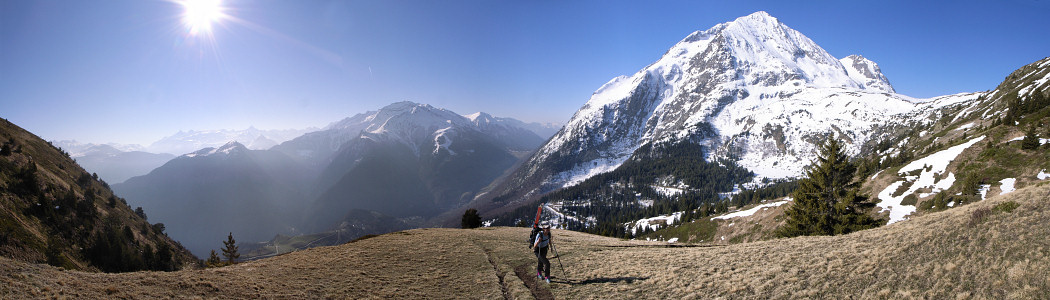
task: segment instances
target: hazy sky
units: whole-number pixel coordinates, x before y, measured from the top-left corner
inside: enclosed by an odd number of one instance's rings
[[[403,100],[426,103],[464,114],[480,111],[529,121],[566,122],[597,88],[617,75],[630,75],[661,57],[667,49],[689,34],[763,9],[807,36],[838,58],[858,53],[878,63],[898,92],[917,98],[992,89],[1013,69],[1050,55],[1050,5],[1047,0],[967,1],[710,1],[303,1],[222,1],[225,17],[213,24],[212,31],[191,35],[183,21],[184,5],[160,0],[52,1],[0,0],[0,115],[48,140],[75,139],[84,142],[148,143],[181,130],[264,128],[268,129],[320,127],[337,120]]]

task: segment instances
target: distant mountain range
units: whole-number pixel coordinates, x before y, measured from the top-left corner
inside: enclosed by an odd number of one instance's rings
[[[203,149],[177,157],[145,175],[132,178],[112,187],[131,202],[155,212],[153,217],[168,224],[170,234],[200,256],[218,247],[222,236],[231,232],[247,241],[266,241],[278,233],[289,235],[336,230],[351,233],[345,238],[420,225],[427,219],[459,207],[474,198],[476,192],[493,182],[545,140],[523,126],[524,122],[477,113],[469,117],[425,104],[398,102],[376,111],[359,114],[331,124],[320,130],[304,134],[266,150],[253,150],[238,142]],[[365,215],[374,216],[366,219],[386,224],[362,224],[352,218]],[[349,230],[346,226],[364,226],[370,230]]]

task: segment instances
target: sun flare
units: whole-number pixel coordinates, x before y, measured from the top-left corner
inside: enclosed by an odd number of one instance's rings
[[[213,24],[224,18],[223,8],[220,0],[185,0],[177,2],[184,7],[182,19],[184,24],[188,30],[190,35],[207,34],[211,32]]]

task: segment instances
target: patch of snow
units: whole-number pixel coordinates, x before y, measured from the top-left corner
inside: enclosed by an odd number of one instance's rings
[[[904,220],[906,216],[916,211],[916,207],[912,205],[902,205],[901,203],[906,196],[914,193],[921,188],[931,188],[932,192],[925,195],[928,196],[950,188],[956,179],[953,173],[949,173],[946,177],[938,181],[935,175],[944,173],[949,163],[965,150],[986,137],[982,136],[964,143],[938,152],[912,162],[900,169],[898,174],[901,175],[918,170],[922,170],[919,176],[906,176],[904,181],[898,181],[892,184],[877,195],[880,201],[877,205],[884,211],[890,211],[890,219],[887,225]],[[908,190],[896,197],[891,196],[905,182],[913,182]]]
[[[929,172],[936,173],[943,173],[949,163],[965,150],[985,138],[985,136],[980,136],[982,137],[975,138],[965,143],[938,152],[912,162],[900,169],[899,173],[905,173],[921,169],[928,165],[933,167]]]
[[[1040,141],[1040,145],[1044,145],[1045,144],[1050,143],[1050,139],[1046,139],[1040,138],[1039,141]],[[1012,139],[1006,142],[1021,141],[1024,139],[1024,136],[1020,136]]]
[[[1040,180],[1045,180],[1049,178],[1050,178],[1050,174],[1044,172],[1047,170],[1043,169],[1037,174],[1037,178]]]
[[[892,194],[906,181],[897,181],[892,184],[879,193],[878,197],[881,201],[876,205],[884,209],[882,211],[890,211],[890,218],[887,225],[895,223],[904,220],[906,216],[916,211],[916,207],[911,205],[902,205],[901,203],[906,193],[898,197],[893,197]]]
[[[1000,186],[1001,191],[1000,195],[1009,193],[1015,191],[1015,188],[1016,178],[1007,178],[1000,181],[1001,185]]]
[[[570,170],[562,172],[554,176],[553,182],[565,182],[561,187],[569,187],[582,182],[587,179],[596,175],[612,171],[621,165],[630,156],[622,156],[624,157],[602,158],[585,162]]]
[[[636,234],[640,230],[648,229],[653,230],[657,230],[661,228],[661,226],[669,226],[680,220],[683,212],[676,212],[669,215],[665,215],[637,220],[633,222],[629,222],[625,224],[625,229],[631,231],[632,235]]]
[[[456,153],[448,147],[452,144],[451,135],[454,131],[453,127],[448,127],[439,130],[435,132],[434,137],[435,148],[433,152],[434,156],[435,155],[439,154],[440,150],[443,149],[447,151],[451,155],[456,155]],[[448,122],[451,123],[451,121]]]
[[[947,203],[947,207],[953,207],[955,205],[955,201],[950,201],[952,202]]]
[[[675,243],[680,239],[676,237],[674,238],[672,238],[667,241],[669,243]]]
[[[969,129],[975,126],[975,123],[971,122],[971,123],[966,124],[956,129],[957,130],[964,130]]]
[[[773,207],[777,207],[782,205],[788,202],[789,200],[775,202],[759,205],[750,209],[742,211],[735,212],[720,216],[711,218],[712,220],[719,219],[727,220],[732,218],[741,217],[746,217],[751,216],[755,213],[762,209]]]
[[[992,185],[985,185],[980,185],[979,190],[980,196],[981,194],[981,199],[984,200],[987,198],[987,194],[991,186]]]
[[[683,189],[671,187],[659,186],[652,186],[653,189],[658,193],[667,197],[672,197],[681,194],[685,193],[685,190]]]

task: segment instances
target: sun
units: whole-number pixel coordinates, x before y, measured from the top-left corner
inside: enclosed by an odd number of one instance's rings
[[[212,25],[225,17],[222,4],[220,0],[184,0],[177,2],[185,8],[181,19],[191,35],[195,36],[201,34],[210,34],[212,29]]]

